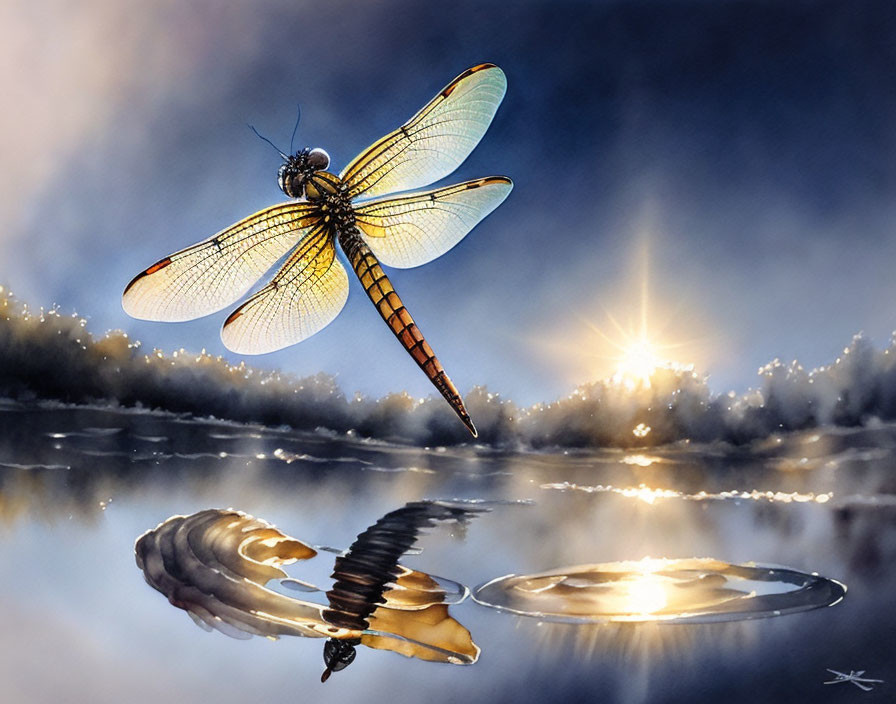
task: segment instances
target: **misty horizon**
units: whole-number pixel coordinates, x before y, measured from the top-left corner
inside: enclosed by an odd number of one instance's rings
[[[117,330],[96,338],[88,329],[86,318],[62,315],[56,309],[32,311],[0,287],[0,309],[6,313],[0,327],[0,396],[24,401],[57,400],[78,404],[102,403],[279,426],[344,433],[420,445],[464,444],[471,440],[442,399],[432,394],[418,397],[400,389],[380,397],[347,393],[336,377],[322,372],[306,377],[229,362],[204,350],[144,350],[142,344]],[[829,425],[855,426],[882,420],[896,420],[896,337],[885,350],[874,347],[869,339],[857,334],[831,364],[808,371],[798,363],[773,360],[759,370],[757,385],[741,394],[715,392],[698,369],[674,365],[658,366],[645,379],[622,372],[578,386],[562,397],[527,406],[481,384],[463,394],[481,434],[478,443],[500,447],[626,447],[655,446],[678,441],[746,443],[777,433]]]

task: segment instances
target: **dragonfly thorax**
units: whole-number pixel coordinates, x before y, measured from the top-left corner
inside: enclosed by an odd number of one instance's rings
[[[325,170],[329,165],[329,155],[322,149],[317,148],[313,149],[305,148],[294,155],[286,158],[286,162],[280,166],[278,173],[278,185],[287,196],[293,198],[302,198],[305,194],[305,185],[308,180],[315,172]]]
[[[335,186],[330,182],[323,177],[332,176],[324,172],[316,175],[306,185],[306,194],[309,201],[317,204],[324,222],[328,223],[340,229],[353,225],[355,221],[355,214],[350,200],[341,184]]]

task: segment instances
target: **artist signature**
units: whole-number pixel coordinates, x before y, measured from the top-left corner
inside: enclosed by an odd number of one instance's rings
[[[824,684],[835,684],[839,683],[850,682],[865,691],[870,691],[873,689],[872,684],[884,683],[884,680],[867,678],[863,677],[865,670],[855,671],[851,670],[848,674],[843,673],[832,669],[826,668],[828,672],[832,673],[836,676],[834,680],[825,681]]]

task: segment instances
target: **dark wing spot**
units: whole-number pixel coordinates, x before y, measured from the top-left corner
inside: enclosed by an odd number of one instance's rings
[[[126,287],[123,293],[124,296],[131,290],[138,281],[147,276],[155,273],[165,267],[172,263],[170,258],[165,258],[152,266],[132,279],[130,283]]]
[[[162,269],[166,267],[172,263],[170,257],[162,260],[152,266],[146,270],[145,274],[149,275],[153,274]]]
[[[236,310],[226,319],[224,323],[224,327],[232,323],[239,317],[243,314],[240,310]]]
[[[441,96],[447,98],[452,93],[460,81],[479,71],[496,67],[495,64],[489,63],[484,63],[468,69],[461,74],[448,86],[442,91]]]

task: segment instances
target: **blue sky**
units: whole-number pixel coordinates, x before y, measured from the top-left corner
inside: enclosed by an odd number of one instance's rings
[[[884,344],[895,327],[893,262],[896,258],[896,13],[889,3],[643,2],[233,2],[151,2],[126,6],[106,0],[70,2],[8,2],[0,11],[0,76],[8,101],[0,134],[0,282],[35,307],[55,304],[86,316],[94,333],[121,327],[149,348],[225,351],[217,335],[225,313],[183,325],[132,321],[120,308],[120,292],[133,275],[161,257],[205,237],[256,210],[283,199],[275,184],[279,157],[245,128],[249,122],[277,143],[288,144],[297,102],[303,106],[297,144],[324,147],[337,170],[367,145],[405,120],[463,69],[486,60],[499,64],[508,76],[508,95],[480,146],[446,183],[492,174],[510,175],[516,186],[508,200],[453,251],[423,268],[390,271],[396,287],[461,391],[481,383],[522,403],[550,399],[612,371],[614,351],[601,334],[619,340],[610,315],[625,329],[638,326],[646,250],[650,331],[672,358],[697,364],[717,391],[751,386],[758,367],[776,357],[812,365],[830,362],[858,330]],[[303,344],[246,362],[303,375],[324,371],[336,374],[344,390],[378,394],[401,389],[428,396],[430,387],[354,283],[349,303],[334,323]]]

